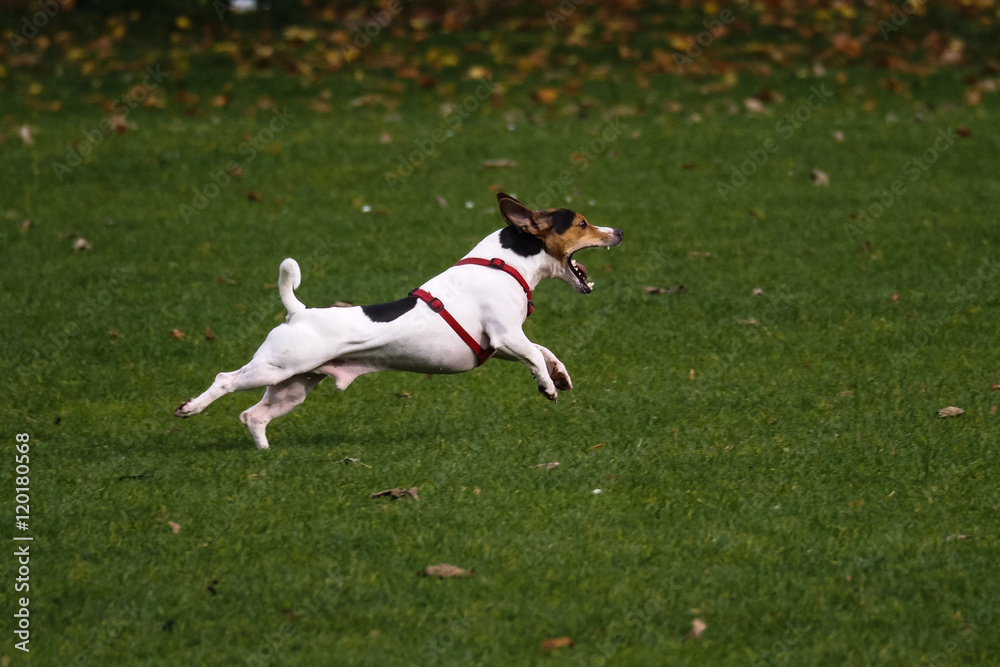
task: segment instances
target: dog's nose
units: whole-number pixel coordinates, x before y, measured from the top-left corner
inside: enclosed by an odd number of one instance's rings
[[[623,234],[624,236],[623,230],[619,229],[615,229],[614,234],[617,239],[619,244],[623,239]]]

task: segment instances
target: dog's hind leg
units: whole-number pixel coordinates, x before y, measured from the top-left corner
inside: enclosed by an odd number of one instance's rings
[[[200,413],[211,403],[222,396],[230,392],[278,384],[295,374],[262,361],[255,359],[237,371],[219,373],[211,386],[200,395],[181,404],[174,413],[177,417],[189,417]]]
[[[280,383],[268,386],[262,400],[241,414],[240,419],[248,428],[258,449],[268,449],[269,445],[265,433],[267,424],[272,420],[288,413],[304,401],[309,392],[323,380],[325,375],[317,373],[303,373],[287,379]]]

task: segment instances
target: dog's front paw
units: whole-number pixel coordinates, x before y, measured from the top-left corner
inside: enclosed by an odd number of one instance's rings
[[[539,384],[538,387],[539,391],[548,399],[553,402],[558,402],[558,395],[555,386],[551,384]]]
[[[557,371],[550,376],[557,389],[561,391],[568,391],[573,389],[571,379],[567,372],[566,373],[564,368],[563,371]]]

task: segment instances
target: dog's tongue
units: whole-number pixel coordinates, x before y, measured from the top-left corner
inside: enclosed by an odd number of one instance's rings
[[[576,268],[580,271],[584,279],[587,279],[589,276],[588,272],[585,266],[581,262],[577,262]]]

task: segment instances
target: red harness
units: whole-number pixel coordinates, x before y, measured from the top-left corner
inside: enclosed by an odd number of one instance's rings
[[[475,354],[478,361],[477,365],[481,365],[495,353],[495,349],[491,347],[482,348],[479,344],[458,322],[445,308],[443,302],[425,290],[419,288],[410,292],[410,296],[413,296],[425,302],[434,312],[438,313]],[[467,258],[458,262],[455,266],[468,265],[475,265],[493,268],[503,271],[514,278],[524,290],[528,302],[527,315],[531,315],[534,309],[532,301],[532,291],[528,284],[517,270],[505,263],[502,259],[494,258],[489,260],[478,258]]]

